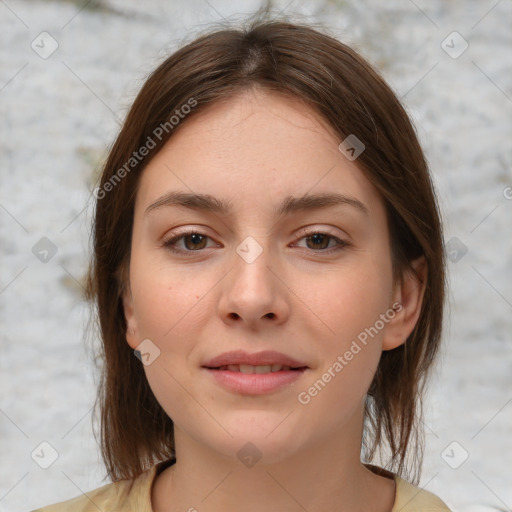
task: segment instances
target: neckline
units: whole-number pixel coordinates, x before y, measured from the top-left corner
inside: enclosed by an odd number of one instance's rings
[[[378,475],[390,479],[394,481],[394,495],[392,508],[390,512],[394,512],[398,501],[397,499],[400,482],[400,477],[394,473],[379,466],[367,463],[362,464],[369,470]],[[149,494],[147,497],[149,507],[147,508],[148,512],[153,512],[152,503],[152,497],[153,487],[157,476],[161,474],[166,469],[176,463],[176,457],[160,462],[154,465],[149,472],[151,479],[151,483],[149,487]]]

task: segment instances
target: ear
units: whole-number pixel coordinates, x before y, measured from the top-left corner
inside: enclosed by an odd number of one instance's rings
[[[408,337],[414,329],[420,315],[426,285],[427,271],[427,265],[424,256],[423,256],[411,262],[414,272],[410,271],[406,272],[403,278],[403,283],[398,283],[394,296],[394,302],[392,307],[395,311],[395,315],[388,323],[385,330],[382,345],[382,350],[391,350],[405,343]]]
[[[134,311],[132,294],[129,286],[125,286],[122,296],[123,303],[123,307],[125,316],[127,328],[126,333],[126,338],[127,342],[131,348],[135,349],[139,344],[139,335],[137,323]]]

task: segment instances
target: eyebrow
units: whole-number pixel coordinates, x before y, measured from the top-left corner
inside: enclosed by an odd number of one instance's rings
[[[369,210],[363,203],[356,198],[336,193],[326,193],[322,194],[306,194],[300,197],[287,196],[279,206],[274,210],[274,214],[280,218],[294,212],[303,211],[308,211],[337,206],[350,206],[358,210],[365,215],[369,215]],[[196,210],[226,215],[232,212],[232,203],[212,196],[208,194],[198,194],[172,191],[159,198],[145,209],[145,215],[160,208],[172,206],[183,207]]]

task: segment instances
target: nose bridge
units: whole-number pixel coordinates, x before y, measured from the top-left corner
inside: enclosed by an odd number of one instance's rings
[[[236,281],[241,285],[241,289],[236,292],[241,296],[256,293],[261,301],[266,296],[271,294],[273,287],[271,282],[272,280],[268,274],[272,274],[269,269],[270,263],[270,251],[268,247],[268,243],[260,238],[261,244],[254,236],[248,236],[235,248],[236,256],[234,260],[234,268],[233,285],[236,286]]]
[[[268,247],[266,239],[261,243],[252,236],[247,236],[236,248],[231,271],[219,305],[221,314],[226,318],[238,317],[247,323],[253,323],[265,317],[283,319],[286,311],[285,303],[276,274],[268,267],[272,267],[271,252]]]
[[[249,235],[236,247],[236,252],[243,261],[247,264],[252,264],[261,257],[264,251],[263,247],[254,237]],[[268,245],[266,252],[268,257]],[[268,258],[261,258],[266,260]]]

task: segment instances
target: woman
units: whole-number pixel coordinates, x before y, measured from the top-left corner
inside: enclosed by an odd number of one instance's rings
[[[425,159],[408,116],[384,80],[351,48],[309,26],[261,19],[245,30],[222,29],[200,37],[166,59],[145,82],[108,157],[96,196],[93,261],[88,283],[88,297],[96,301],[103,345],[104,373],[99,395],[102,454],[112,483],[69,501],[41,509],[45,512],[76,511],[280,510],[395,511],[449,510],[439,498],[417,486],[421,461],[421,395],[440,344],[445,281],[442,233],[437,204]],[[385,469],[371,463],[379,456]]]

